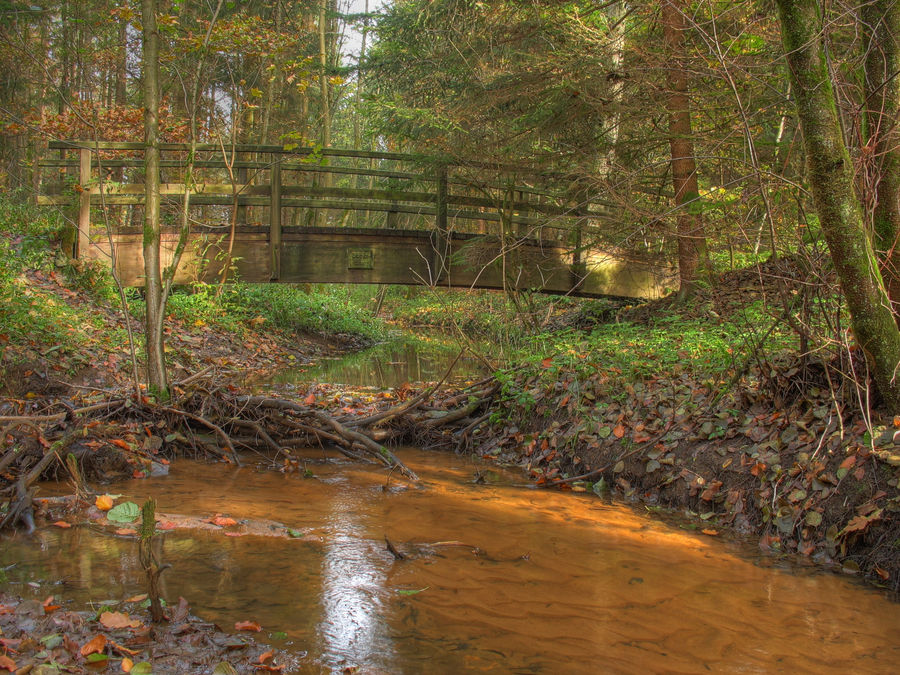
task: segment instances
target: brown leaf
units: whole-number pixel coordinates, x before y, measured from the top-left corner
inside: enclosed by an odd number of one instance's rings
[[[136,650],[128,648],[111,640],[109,642],[110,647],[121,654],[126,654],[130,656],[134,656],[140,653],[140,650]]]
[[[621,424],[617,424],[614,428],[612,433],[616,438],[621,439],[625,436],[625,427]]]
[[[101,653],[105,648],[107,641],[106,635],[98,635],[81,647],[80,652],[81,656],[85,657],[93,653]]]
[[[235,623],[235,630],[240,631],[251,631],[258,632],[262,630],[260,625],[254,621],[241,621]]]
[[[0,669],[4,669],[10,672],[15,672],[17,668],[16,663],[12,659],[5,655],[0,655]]]
[[[64,529],[71,528],[72,524],[65,521],[60,520],[53,523],[54,526]]]
[[[133,619],[126,614],[119,612],[102,612],[99,618],[99,622],[107,629],[136,628],[143,626],[143,622],[135,618]]]
[[[237,525],[237,521],[233,518],[220,516],[217,516],[210,521],[211,523],[221,527],[227,527]]]
[[[258,663],[264,663],[268,660],[274,657],[274,650],[270,650],[265,652],[258,657]]]
[[[124,657],[121,663],[121,668],[123,672],[128,673],[132,670],[134,663],[129,657]]]

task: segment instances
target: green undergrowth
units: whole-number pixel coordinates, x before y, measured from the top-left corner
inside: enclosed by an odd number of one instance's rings
[[[470,339],[490,341],[497,349],[515,351],[527,346],[529,336],[557,329],[556,318],[562,315],[577,315],[580,320],[596,320],[607,316],[618,303],[608,300],[592,300],[528,293],[511,297],[502,291],[439,289],[413,289],[389,291],[385,301],[385,309],[398,323],[412,329],[422,327],[443,329],[450,334]]]
[[[770,355],[796,346],[796,340],[786,329],[777,330],[764,337],[757,327],[768,319],[758,304],[747,308],[738,316],[728,319],[692,317],[666,313],[650,323],[637,323],[628,321],[599,323],[590,330],[569,329],[529,336],[518,354],[517,362],[551,371],[567,370],[586,376],[601,370],[618,376],[625,381],[639,381],[648,377],[675,376],[685,373],[695,377],[718,379],[726,378],[743,366],[748,355],[755,351]]]
[[[277,284],[248,284],[239,282],[227,285],[219,295],[216,286],[205,284],[195,284],[189,288],[177,289],[170,298],[168,308],[170,315],[187,323],[199,326],[209,325],[232,331],[241,331],[250,327],[293,333],[313,334],[328,337],[339,336],[372,341],[385,336],[386,328],[383,322],[371,316],[371,311],[349,300],[339,287],[309,288]]]
[[[60,251],[66,225],[64,218],[57,211],[32,207],[23,196],[13,194],[0,199],[0,320],[0,346],[4,362],[12,357],[12,350],[26,358],[46,356],[55,351],[74,356],[73,366],[79,365],[82,351],[89,346],[122,344],[123,334],[116,328],[107,328],[101,316],[91,312],[78,294],[88,293],[93,301],[107,303],[112,296],[112,289],[99,272],[70,263]]]

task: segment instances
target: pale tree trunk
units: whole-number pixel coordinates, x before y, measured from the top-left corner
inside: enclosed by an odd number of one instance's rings
[[[861,18],[868,37],[865,64],[865,86],[866,144],[863,155],[869,168],[866,186],[872,195],[871,213],[874,242],[882,273],[896,316],[900,295],[900,198],[900,137],[897,127],[900,110],[900,44],[900,2],[896,0],[874,0],[863,5]]]
[[[331,116],[329,102],[328,79],[327,75],[328,65],[327,61],[328,57],[326,44],[327,14],[327,0],[320,0],[318,27],[320,71],[320,99],[322,122],[321,139],[323,148],[329,147],[331,142]],[[324,174],[323,179],[326,185],[329,185],[328,178],[329,174]]]
[[[323,148],[329,148],[331,141],[331,116],[329,102],[329,93],[327,72],[328,68],[328,57],[326,45],[328,0],[320,0],[319,6],[318,27],[320,73],[319,78],[320,88],[321,142]],[[321,226],[327,225],[327,210],[319,209],[315,213],[316,225]],[[325,188],[332,186],[331,174],[322,172],[320,176],[320,185]],[[322,165],[327,164],[328,160],[323,158]]]
[[[810,185],[822,232],[827,243],[851,317],[852,327],[857,341],[865,354],[868,366],[890,412],[894,414],[900,413],[900,387],[895,377],[900,358],[900,333],[893,317],[872,244],[867,232],[860,203],[854,191],[853,167],[843,137],[823,45],[821,4],[816,0],[777,0],[785,52],[795,95],[806,154]]]
[[[668,58],[666,107],[668,112],[671,155],[671,166],[677,222],[677,236],[680,286],[679,297],[683,299],[693,294],[706,257],[706,242],[702,217],[699,211],[699,192],[692,136],[688,79],[684,63],[684,42],[685,20],[681,9],[683,0],[662,0],[662,21],[665,52]]]
[[[160,247],[161,230],[160,221],[160,161],[159,138],[159,36],[156,19],[157,0],[142,0],[144,125],[145,129],[145,215],[143,231],[143,248],[145,279],[146,317],[145,331],[148,383],[151,394],[164,399],[168,397],[168,386],[164,352],[163,326],[164,314],[161,274]]]

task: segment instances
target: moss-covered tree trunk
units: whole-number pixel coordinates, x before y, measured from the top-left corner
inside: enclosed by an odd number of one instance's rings
[[[147,361],[148,383],[152,393],[163,398],[168,397],[168,387],[165,363],[163,337],[164,305],[162,287],[160,253],[161,244],[160,205],[159,95],[159,35],[156,18],[158,0],[142,0],[143,54],[142,59],[143,75],[145,149],[145,214],[143,232],[143,250],[145,274],[146,317],[145,328],[145,341]]]
[[[869,39],[865,42],[865,86],[866,144],[864,152],[868,170],[865,188],[871,192],[870,204],[875,247],[881,270],[896,317],[900,295],[900,198],[900,136],[898,129],[900,108],[900,4],[896,0],[874,0],[863,5],[861,15],[863,28]]]
[[[699,207],[699,191],[692,133],[687,71],[684,62],[684,43],[685,17],[681,10],[682,0],[663,0],[661,8],[665,52],[669,59],[667,66],[667,82],[669,90],[666,97],[666,106],[668,111],[672,177],[677,211],[677,233],[680,287],[679,297],[684,298],[692,294],[706,258],[706,241],[702,218]]]
[[[869,367],[890,411],[900,414],[900,385],[895,377],[900,357],[900,333],[894,319],[871,241],[867,233],[860,203],[854,191],[853,170],[842,134],[832,85],[829,76],[823,44],[823,25],[822,4],[817,0],[777,0],[784,47],[794,89],[807,160],[807,168],[816,211],[851,315],[854,333],[866,356]]]

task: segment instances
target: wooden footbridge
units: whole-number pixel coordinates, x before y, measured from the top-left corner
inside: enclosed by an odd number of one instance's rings
[[[576,202],[563,191],[547,189],[539,171],[500,165],[451,163],[402,153],[241,145],[199,145],[194,148],[193,181],[184,181],[189,145],[162,144],[163,218],[163,265],[169,262],[179,237],[178,224],[186,190],[189,194],[190,235],[175,282],[212,281],[220,277],[223,264],[232,266],[238,279],[248,282],[420,284],[451,287],[531,290],[584,296],[659,297],[673,286],[671,270],[656,261],[592,242],[612,216],[601,204]],[[38,203],[71,206],[76,224],[73,256],[110,263],[115,248],[116,268],[124,285],[143,284],[142,225],[144,197],[142,143],[57,142],[48,145],[59,156],[42,160],[42,180]]]

